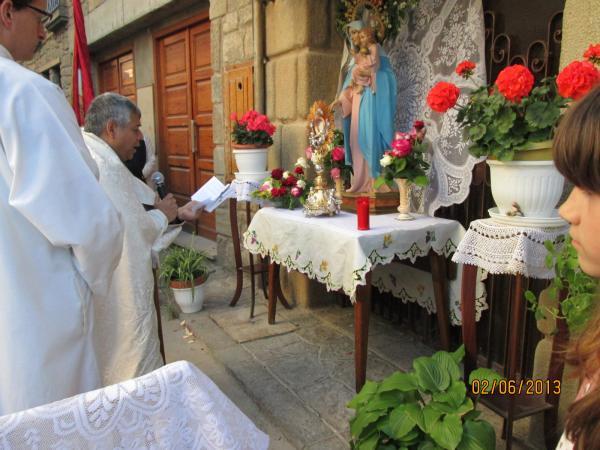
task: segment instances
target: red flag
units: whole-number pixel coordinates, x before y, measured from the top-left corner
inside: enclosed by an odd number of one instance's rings
[[[94,97],[93,86],[91,77],[90,60],[85,29],[85,25],[80,0],[73,0],[74,36],[73,66],[72,77],[72,105],[79,124],[83,124],[85,114]],[[81,81],[82,100],[80,96],[79,82]],[[80,110],[81,106],[83,106],[83,111]]]

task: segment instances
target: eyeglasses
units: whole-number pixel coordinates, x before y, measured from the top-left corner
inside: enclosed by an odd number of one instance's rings
[[[46,11],[31,5],[26,5],[24,6],[42,15],[44,17],[41,19],[41,23],[45,25],[54,16]]]

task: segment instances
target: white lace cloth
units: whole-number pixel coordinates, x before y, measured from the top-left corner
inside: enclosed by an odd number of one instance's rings
[[[257,212],[243,237],[244,246],[252,253],[271,257],[273,261],[286,267],[288,271],[296,270],[326,285],[327,290],[342,289],[354,303],[357,286],[366,284],[366,274],[377,266],[387,265],[396,257],[414,262],[417,257],[426,256],[430,250],[448,256],[453,252],[466,231],[458,221],[418,215],[416,220],[402,222],[395,220],[396,214],[370,216],[370,231],[357,231],[357,215],[345,212],[333,217],[305,217],[301,209],[291,210],[272,208],[263,208]],[[415,279],[400,272],[413,273],[407,266],[395,267],[397,272],[382,272],[379,278],[375,270],[372,280],[373,285],[396,293],[408,301],[415,301],[419,297],[430,313],[436,310],[431,290],[421,289],[419,284],[423,286],[431,285],[431,275],[421,271],[421,283],[415,283]],[[453,321],[460,323],[459,301],[451,302]],[[479,312],[487,307],[484,294],[483,301],[478,303]]]
[[[548,253],[544,245],[545,240],[551,240],[555,245],[559,245],[564,241],[564,237],[568,232],[568,226],[557,228],[525,228],[499,224],[490,219],[484,219],[471,222],[469,229],[462,240],[453,256],[452,260],[457,263],[475,265],[492,274],[521,274],[528,277],[543,279],[550,279],[554,277],[554,270],[546,268],[545,259]]]
[[[208,450],[267,450],[269,441],[268,436],[259,430],[219,389],[212,381],[191,363],[180,360],[141,377],[21,412],[0,417],[0,449],[73,449],[162,449],[183,450],[187,449]]]
[[[469,90],[485,82],[485,44],[482,0],[421,0],[408,22],[394,41],[386,42],[384,47],[388,55],[398,83],[397,112],[395,125],[398,130],[408,131],[416,119],[425,119],[428,127],[427,135],[432,144],[430,183],[426,190],[412,188],[413,209],[432,215],[440,207],[460,203],[465,200],[469,193],[473,167],[478,161],[469,154],[463,132],[456,122],[456,111],[452,109],[445,114],[434,113],[426,104],[426,97],[432,86],[440,81],[449,81]],[[469,60],[477,64],[474,79],[466,81],[454,73],[455,66],[463,60]]]

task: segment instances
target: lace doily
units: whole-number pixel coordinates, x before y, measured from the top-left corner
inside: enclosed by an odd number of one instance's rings
[[[480,161],[470,155],[462,131],[456,122],[456,110],[451,110],[444,114],[433,113],[426,104],[426,97],[432,86],[440,81],[451,81],[461,88],[473,89],[477,85],[485,84],[485,62],[483,9],[481,0],[421,0],[407,24],[394,41],[388,42],[384,47],[389,57],[398,82],[397,112],[395,124],[397,130],[408,131],[416,119],[424,119],[428,126],[427,135],[432,143],[430,184],[425,190],[414,188],[411,194],[414,209],[432,215],[440,207],[461,203],[469,194],[473,166]],[[467,59],[477,64],[475,75],[470,81],[464,80],[453,72],[459,62]]]
[[[545,259],[548,253],[544,245],[545,240],[550,240],[556,245],[561,245],[568,230],[568,226],[557,228],[525,228],[499,224],[490,219],[484,219],[471,222],[469,229],[460,243],[452,259],[456,263],[475,265],[492,274],[521,274],[530,278],[549,279],[554,278],[554,270],[546,268]]]
[[[163,367],[144,376],[101,389],[21,412],[0,417],[0,449],[165,449],[180,450],[188,449],[235,450],[267,450],[269,441],[268,436],[259,430],[219,389],[212,381],[191,363],[180,361]]]

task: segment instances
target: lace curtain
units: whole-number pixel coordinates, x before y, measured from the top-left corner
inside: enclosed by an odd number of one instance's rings
[[[420,4],[395,40],[384,45],[397,78],[398,84],[397,110],[395,124],[397,130],[408,131],[415,120],[424,119],[428,126],[428,137],[432,143],[430,185],[424,189],[413,188],[412,202],[414,210],[432,215],[440,207],[463,202],[469,193],[473,166],[480,161],[470,155],[462,131],[455,122],[456,111],[452,110],[442,115],[431,111],[426,103],[427,94],[431,87],[439,81],[450,81],[462,88],[472,88],[485,82],[485,50],[483,9],[481,0],[421,0]],[[474,77],[468,81],[453,73],[457,63],[466,59],[478,64]]]

